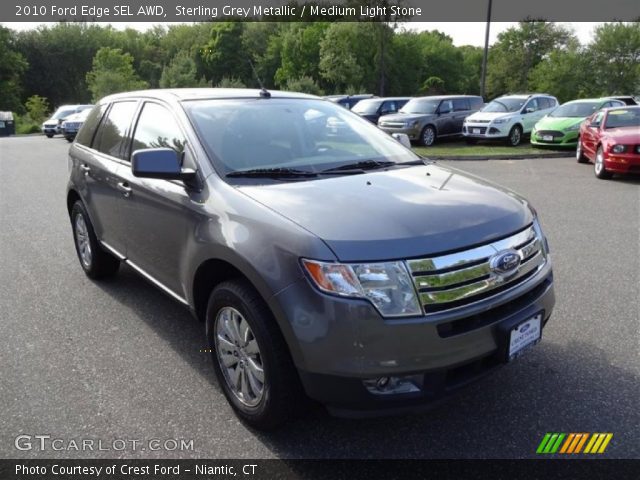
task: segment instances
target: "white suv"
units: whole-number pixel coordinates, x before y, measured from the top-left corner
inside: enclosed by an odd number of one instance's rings
[[[463,134],[469,143],[474,143],[480,139],[505,139],[509,145],[516,146],[520,144],[524,135],[530,135],[535,123],[558,107],[559,103],[555,97],[545,94],[523,94],[521,95],[506,95],[495,99],[479,111],[467,117],[463,125]]]

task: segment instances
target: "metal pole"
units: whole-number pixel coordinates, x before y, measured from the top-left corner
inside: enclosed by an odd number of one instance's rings
[[[480,94],[484,99],[485,93],[486,77],[487,67],[487,63],[489,46],[490,24],[491,20],[492,0],[488,0],[487,19],[486,23],[485,38],[484,52],[483,56],[481,76]]]

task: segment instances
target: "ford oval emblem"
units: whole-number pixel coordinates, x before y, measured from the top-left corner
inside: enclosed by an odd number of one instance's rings
[[[520,328],[520,333],[524,333],[529,330],[529,329],[531,325],[528,323],[524,325]]]
[[[499,252],[491,257],[489,264],[491,271],[495,274],[502,277],[511,275],[517,272],[521,262],[520,254],[515,249],[507,249]]]

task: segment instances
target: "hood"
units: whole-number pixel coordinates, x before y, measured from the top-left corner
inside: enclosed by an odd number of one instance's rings
[[[483,120],[492,121],[504,117],[511,117],[518,112],[483,112],[479,111],[472,114],[465,119],[468,120],[475,121],[479,120]]]
[[[416,120],[420,120],[431,117],[435,117],[435,114],[419,114],[399,113],[391,114],[380,117],[380,122],[404,122]]]
[[[513,193],[457,171],[435,165],[427,165],[301,182],[237,187],[247,195],[323,239],[341,261],[374,261],[411,258],[465,248],[506,236],[530,224],[533,218],[525,200]]]
[[[616,143],[623,144],[640,144],[640,129],[636,126],[630,126],[628,127],[621,127],[609,129],[606,129],[604,135],[610,140]]]
[[[584,121],[586,117],[552,117],[548,116],[541,119],[534,127],[538,130],[559,130],[561,131],[567,128],[571,127],[575,125],[580,125]]]

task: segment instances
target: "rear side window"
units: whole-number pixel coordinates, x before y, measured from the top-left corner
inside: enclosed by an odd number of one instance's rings
[[[170,148],[180,153],[184,151],[186,140],[181,131],[177,122],[170,111],[166,108],[158,104],[149,102],[144,105],[137,124],[133,139],[132,151],[141,149],[162,148]]]
[[[483,108],[484,106],[484,102],[482,98],[480,97],[472,97],[470,100],[471,106],[470,110],[479,110]]]
[[[88,147],[90,147],[97,127],[105,112],[108,105],[96,105],[88,115],[77,135],[76,143]]]
[[[124,159],[125,145],[128,131],[137,107],[137,101],[128,101],[124,102],[117,102],[113,104],[106,117],[100,126],[93,143],[93,148],[103,153],[117,158]]]
[[[464,98],[465,99],[462,98],[458,99],[454,99],[453,102],[453,110],[456,112],[469,110],[469,103],[468,99]]]

